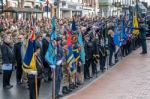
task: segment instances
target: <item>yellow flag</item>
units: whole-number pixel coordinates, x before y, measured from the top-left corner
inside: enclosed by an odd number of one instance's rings
[[[133,18],[133,28],[139,28],[137,15],[134,15]],[[133,34],[137,36],[138,34],[139,36],[139,30],[137,29],[133,29]]]

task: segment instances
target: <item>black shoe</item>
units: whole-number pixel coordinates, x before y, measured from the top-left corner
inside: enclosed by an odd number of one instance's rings
[[[62,93],[64,94],[68,94],[68,91],[66,86],[65,85],[62,89]]]
[[[115,59],[115,63],[116,63],[118,62],[118,58],[116,61]]]
[[[143,54],[143,52],[139,53],[142,54]]]
[[[56,94],[56,99],[58,99],[64,96],[60,94],[58,94],[57,96]]]
[[[74,90],[76,88],[74,84],[70,84],[69,87],[70,89]]]
[[[101,72],[104,73],[105,71],[105,69],[101,69]]]
[[[91,78],[89,77],[85,77],[86,80],[87,78],[87,80]]]
[[[77,85],[80,85],[78,86],[83,85],[79,82],[77,82]]]
[[[111,64],[108,66],[112,66],[111,67],[115,65],[116,64]]]
[[[20,82],[17,82],[17,85],[21,85],[22,84],[21,80]]]
[[[67,88],[67,92],[69,92],[69,93],[73,91],[71,88]]]
[[[14,86],[12,85],[8,85],[2,88],[6,89],[10,89]]]
[[[75,87],[78,88],[79,87],[76,83]]]
[[[91,76],[86,77],[90,79],[94,77]]]

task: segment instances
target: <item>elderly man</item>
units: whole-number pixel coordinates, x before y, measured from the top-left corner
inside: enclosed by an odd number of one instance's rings
[[[14,43],[14,53],[17,64],[16,71],[16,76],[17,84],[21,84],[22,72],[23,72],[22,67],[22,60],[21,49],[23,41],[23,35],[19,35],[18,37],[18,41],[15,45]]]
[[[14,55],[11,45],[11,36],[7,34],[6,34],[3,36],[4,40],[4,41],[1,47],[2,58],[2,62],[3,76],[3,88],[8,89],[12,88],[14,86],[10,84],[10,80],[13,68],[14,60]]]

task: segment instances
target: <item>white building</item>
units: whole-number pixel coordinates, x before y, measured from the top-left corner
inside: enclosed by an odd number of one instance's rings
[[[134,2],[132,1],[134,0],[101,0],[99,1],[100,5],[99,3],[100,7],[100,13],[99,13],[102,17],[116,15],[120,15],[122,12],[123,11],[122,8],[129,8],[129,6],[132,6]]]
[[[98,3],[99,4],[98,0],[8,0],[8,6],[11,7],[28,8],[41,8],[39,9],[43,11],[43,18],[44,17],[46,17],[51,18],[54,14],[54,8],[56,7],[57,10],[55,11],[58,13],[56,13],[59,18],[64,18],[62,17],[70,18],[75,15],[83,16],[87,15],[85,16],[91,17],[97,15],[97,14],[99,11],[99,7]],[[24,17],[29,17],[32,15],[30,14],[27,15],[19,14],[19,18],[26,16]],[[4,0],[5,5],[6,4],[6,0]],[[41,18],[42,16],[38,16],[40,15],[37,16]],[[55,2],[56,6],[54,6],[54,4]]]
[[[59,2],[58,11],[58,17],[62,18],[63,17],[70,18],[75,15],[82,15],[82,0],[62,0]]]
[[[98,3],[99,5],[98,0],[60,0],[59,4],[59,8],[58,11],[59,9],[58,13],[59,11],[58,15],[60,18],[65,17],[71,18],[72,16],[76,15],[83,16],[87,16],[91,17],[97,15],[98,10],[99,11],[98,7],[99,9]]]

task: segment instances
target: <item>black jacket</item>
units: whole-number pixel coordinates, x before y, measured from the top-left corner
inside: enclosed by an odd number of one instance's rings
[[[44,38],[42,41],[42,46],[43,56],[44,58],[48,49],[49,43],[45,38]]]
[[[109,34],[108,39],[108,44],[109,50],[111,50],[115,51],[115,46],[114,42],[113,37],[112,38]]]
[[[4,42],[1,47],[2,59],[2,63],[5,64],[14,64],[15,63],[15,59],[12,47],[8,44]]]
[[[38,75],[39,78],[42,78],[42,76],[44,69],[42,59],[40,55],[37,55],[36,58],[36,64]]]
[[[92,42],[88,41],[90,42],[85,42],[85,58],[88,59],[92,59],[93,55],[93,46]]]
[[[22,43],[20,41],[18,44],[17,42],[14,46],[14,53],[15,59],[16,61],[18,66],[21,66],[22,65],[22,61],[21,50]]]
[[[49,67],[49,65],[45,59],[45,56],[48,49],[49,43],[45,38],[42,40],[42,58],[44,67]]]
[[[149,31],[150,31],[150,20],[147,22]]]

